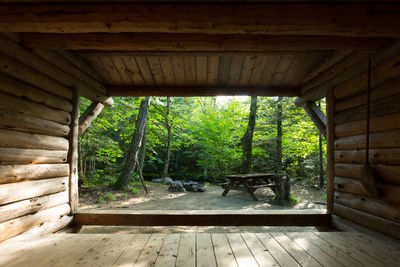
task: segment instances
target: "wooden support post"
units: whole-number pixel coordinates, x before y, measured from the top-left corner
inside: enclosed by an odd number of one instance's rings
[[[104,106],[104,105],[98,102],[92,102],[92,103],[85,111],[81,116],[79,119],[79,136],[81,136],[87,129],[90,125],[101,112],[103,110]]]
[[[71,214],[75,214],[77,210],[78,204],[78,196],[79,198],[78,191],[78,144],[79,132],[78,128],[79,124],[79,114],[80,94],[78,89],[74,89],[73,92],[73,100],[72,98],[73,110],[71,116],[71,121],[69,137],[69,143],[68,162],[70,165],[69,193],[70,199],[69,197],[69,202],[71,209]]]
[[[334,194],[334,149],[335,133],[334,116],[335,112],[334,107],[335,107],[334,98],[334,93],[332,88],[327,91],[326,99],[327,107],[326,106],[327,114],[327,131],[326,135],[327,145],[327,213],[331,215],[333,210]]]
[[[324,113],[321,110],[315,103],[307,102],[302,106],[312,120],[318,129],[322,136],[323,135],[326,139],[326,117]]]

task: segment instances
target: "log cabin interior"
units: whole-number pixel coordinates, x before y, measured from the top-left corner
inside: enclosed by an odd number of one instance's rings
[[[230,1],[106,0],[0,0],[0,266],[63,266],[67,265],[164,266],[297,266],[301,265],[326,266],[400,266],[400,166],[400,16],[400,5],[394,1],[360,1],[234,0]],[[211,96],[216,95],[297,96],[296,105],[304,108],[327,139],[328,161],[327,214],[241,214],[184,214],[80,213],[78,209],[77,144],[79,135],[103,108],[113,106],[112,96]],[[115,235],[67,233],[68,229],[75,229],[82,225],[200,225],[322,226],[332,228],[329,232],[209,234],[205,233]],[[79,96],[89,98],[94,103],[83,119],[79,120]],[[325,97],[327,102],[326,118],[313,102]]]

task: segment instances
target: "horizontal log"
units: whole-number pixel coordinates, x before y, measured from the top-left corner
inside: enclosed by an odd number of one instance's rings
[[[103,84],[98,81],[94,79],[89,75],[82,71],[73,64],[60,55],[51,50],[47,49],[35,48],[33,52],[49,62],[56,63],[59,68],[75,77],[92,88],[92,90],[97,90],[105,94],[107,93],[107,90]]]
[[[371,87],[374,88],[380,85],[384,82],[394,78],[398,77],[400,72],[400,56],[398,48],[392,50],[397,51],[390,57],[385,57],[385,59],[374,67],[371,72]],[[368,76],[366,72],[365,72],[357,76],[334,88],[335,98],[340,99],[354,95],[360,92],[365,92],[367,88],[367,82]],[[372,56],[371,61],[377,60]]]
[[[57,193],[38,197],[36,197],[20,201],[5,205],[0,206],[0,223],[6,221],[29,214],[32,214],[42,210],[45,210],[68,202],[69,196],[67,191]]]
[[[88,85],[75,77],[69,73],[62,70],[60,66],[55,62],[52,63],[41,57],[37,55],[31,51],[13,42],[6,37],[0,34],[0,51],[6,55],[15,59],[21,63],[26,65],[46,75],[56,81],[70,88],[78,88],[83,96],[87,97],[87,98],[101,102],[108,106],[108,96],[106,96],[106,90],[104,86],[97,88],[93,88]]]
[[[0,164],[30,164],[53,163],[63,163],[67,161],[67,156],[68,150],[55,150],[33,149],[9,148],[0,147]]]
[[[342,177],[338,177],[336,176],[334,180],[335,190],[342,192],[350,193],[362,196],[369,196],[368,192],[367,192],[359,179],[354,179]],[[379,190],[381,193],[380,199],[390,202],[396,203],[400,203],[400,186],[395,184],[381,183],[377,185]]]
[[[378,117],[374,117],[370,119],[370,133],[385,131],[397,130],[400,129],[400,113],[395,113],[391,114]],[[338,125],[335,125],[335,137],[337,138],[356,135],[365,134],[365,120],[360,120],[358,121],[350,122]]]
[[[385,149],[369,149],[369,162],[373,164],[387,164],[400,165],[400,148],[387,148]],[[364,149],[360,150],[335,150],[335,162],[340,163],[365,163],[365,150]]]
[[[0,73],[0,91],[17,96],[18,97],[22,98],[54,108],[63,110],[68,112],[72,112],[72,103],[68,100],[42,90],[41,90],[22,82],[7,76]]]
[[[0,32],[84,33],[97,32],[119,33],[125,32],[190,33],[219,34],[275,34],[353,36],[360,37],[366,36],[400,38],[400,24],[397,19],[400,13],[400,7],[395,4],[360,4],[342,3],[338,4],[316,3],[309,4],[301,3],[288,5],[284,4],[271,3],[269,4],[202,4],[196,5],[174,4],[162,4],[158,5],[144,4],[131,5],[127,4],[99,5],[43,5],[1,6],[0,13]]]
[[[35,134],[16,131],[3,129],[0,129],[0,147],[25,148],[37,149],[60,150],[68,150],[69,146],[68,140],[66,138]]]
[[[393,113],[397,113],[400,112],[400,94],[396,94],[391,96],[379,99],[370,103],[370,117],[378,117],[386,115]],[[353,121],[365,120],[366,116],[366,105],[361,105],[356,107],[342,111],[336,112],[335,117],[335,124],[341,124]]]
[[[377,199],[370,198],[365,196],[359,196],[354,194],[348,193],[343,193],[337,191],[334,198],[335,202],[345,206],[349,207],[369,213],[377,216],[382,217],[395,222],[400,223],[400,204],[389,203],[385,201]]]
[[[13,183],[24,180],[34,180],[47,178],[60,177],[64,177],[69,175],[69,164],[65,163],[66,164],[45,164],[23,165],[0,165],[0,183]]]
[[[379,178],[379,180],[390,183],[400,184],[400,166],[396,165],[375,164],[373,167],[376,174]],[[355,164],[339,163],[335,163],[335,175],[344,177],[360,179],[362,174],[362,169],[364,168],[364,164]]]
[[[1,53],[0,54],[0,72],[17,79],[32,85],[48,92],[67,99],[72,99],[72,92],[70,89],[49,77],[37,71],[37,70]]]
[[[387,131],[381,132],[371,133],[369,137],[369,147],[373,149],[376,148],[400,148],[400,130],[396,130],[392,131]],[[343,137],[339,138],[335,140],[335,150],[341,150],[364,149],[366,145],[366,137],[364,133],[363,135],[359,135]]]
[[[71,225],[73,221],[73,216],[65,215],[61,216],[60,218],[60,216],[56,217],[53,219],[45,222],[32,229],[21,234],[20,236],[42,235],[47,234],[51,234],[61,230]]]
[[[353,81],[355,77],[363,77],[357,84],[353,86],[360,86],[360,84],[367,84],[366,74],[369,66],[368,55],[362,52],[364,51],[357,51],[333,66],[322,75],[316,78],[308,83],[303,85],[300,98],[296,101],[296,105],[301,106],[306,102],[312,102],[324,97],[328,89],[334,88],[335,97],[337,97],[336,88],[349,81]],[[396,41],[390,43],[379,49],[371,53],[371,68],[374,68],[380,64],[385,62],[399,55],[400,51],[400,42]],[[378,79],[374,81],[373,77],[374,86],[378,80]],[[394,67],[397,68],[396,64]]]
[[[68,177],[60,177],[62,178],[43,179],[45,180],[28,181],[16,183],[2,184],[0,186],[0,206],[5,204],[27,199],[33,198],[59,192],[67,190]]]
[[[70,130],[69,126],[52,121],[46,120],[16,112],[5,110],[0,110],[0,127],[8,129],[26,132],[36,133],[55,136],[67,136]]]
[[[338,204],[334,204],[334,214],[336,214],[352,221],[363,226],[399,239],[400,239],[400,224],[368,213],[364,212],[351,208]]]
[[[55,52],[73,64],[77,67],[82,71],[89,75],[94,79],[102,83],[104,82],[104,80],[102,76],[94,69],[92,65],[91,65],[83,58],[76,54],[71,51],[63,49],[59,49],[61,50],[55,50]]]
[[[196,34],[126,33],[117,33],[111,34],[105,33],[61,34],[25,33],[21,35],[23,45],[30,48],[63,49],[76,50],[118,51],[151,52],[243,52],[259,52],[282,51],[309,51],[347,49],[376,49],[382,46],[388,40],[372,38],[360,38],[329,36],[295,36],[273,35],[218,35]]]
[[[6,93],[0,92],[0,108],[2,109],[14,111],[40,118],[53,121],[64,124],[69,124],[71,120],[71,116],[69,112],[51,108],[40,104],[23,99]]]
[[[123,213],[109,213],[105,211],[100,213],[83,212],[79,212],[75,215],[74,224],[79,225],[119,225],[142,226],[170,226],[174,225],[187,226],[271,226],[275,225],[286,226],[328,226],[330,216],[326,214],[163,214]]]
[[[262,96],[299,96],[299,88],[275,87],[205,87],[148,87],[126,86],[108,86],[108,92],[110,96],[132,96],[136,97],[143,96],[207,96],[230,95],[239,95]]]
[[[50,221],[65,215],[70,212],[70,208],[68,204],[64,204],[48,209],[47,209],[34,214],[28,215],[2,223],[0,225],[0,242],[8,239],[12,237],[32,229],[48,221]]]
[[[330,68],[340,61],[347,57],[352,53],[355,52],[352,50],[338,50],[328,55],[319,62],[317,66],[310,71],[310,73],[305,76],[302,82],[303,85],[309,82],[325,72]]]
[[[395,78],[388,80],[377,86],[371,89],[370,98],[371,102],[374,102],[379,99],[395,95],[400,94],[400,76]],[[366,90],[353,96],[342,99],[336,101],[335,106],[335,111],[341,111],[366,104]]]

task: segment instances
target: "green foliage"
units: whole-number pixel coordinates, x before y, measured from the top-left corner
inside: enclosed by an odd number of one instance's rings
[[[100,204],[106,203],[105,202],[104,197],[101,195],[99,195],[98,198],[97,202]]]
[[[283,206],[293,206],[300,202],[301,200],[300,198],[293,195],[290,195],[288,199],[288,200],[279,201],[275,195],[270,202],[271,204]]]
[[[198,180],[204,179],[210,182],[214,182],[228,174],[237,173],[241,164],[241,139],[246,130],[250,103],[250,97],[228,97],[224,98],[206,97],[171,97],[171,111],[168,117],[172,124],[172,140],[169,176],[175,179]],[[81,137],[81,147],[83,187],[91,188],[97,185],[109,186],[114,183],[122,171],[135,125],[141,98],[114,98],[114,106],[104,110]],[[313,186],[318,184],[318,142],[319,134],[317,129],[302,109],[295,106],[293,98],[283,98],[282,103],[283,110],[282,137],[283,171],[289,175],[292,181]],[[277,121],[276,117],[277,97],[259,97],[255,131],[253,141],[253,172],[276,172],[276,151]],[[166,97],[152,97],[147,128],[147,140],[145,164],[143,172],[146,179],[161,178],[166,149],[167,132],[164,125],[165,119]],[[127,190],[136,194],[140,191],[136,187],[141,186],[136,176]],[[81,113],[91,104],[86,99],[82,99]],[[323,138],[324,158],[325,162],[325,142]],[[325,103],[321,103],[324,110]]]
[[[116,196],[110,192],[108,192],[104,195],[105,199],[110,200],[115,200],[116,198]]]

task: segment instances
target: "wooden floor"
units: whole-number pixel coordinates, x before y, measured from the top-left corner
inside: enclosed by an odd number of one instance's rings
[[[18,237],[0,244],[0,266],[170,266],[202,266],[206,267],[219,266],[358,266],[400,266],[400,244],[395,241],[378,239],[362,234],[345,232],[294,232],[292,233],[233,233],[219,234],[215,233],[151,234],[58,234],[30,237]]]

